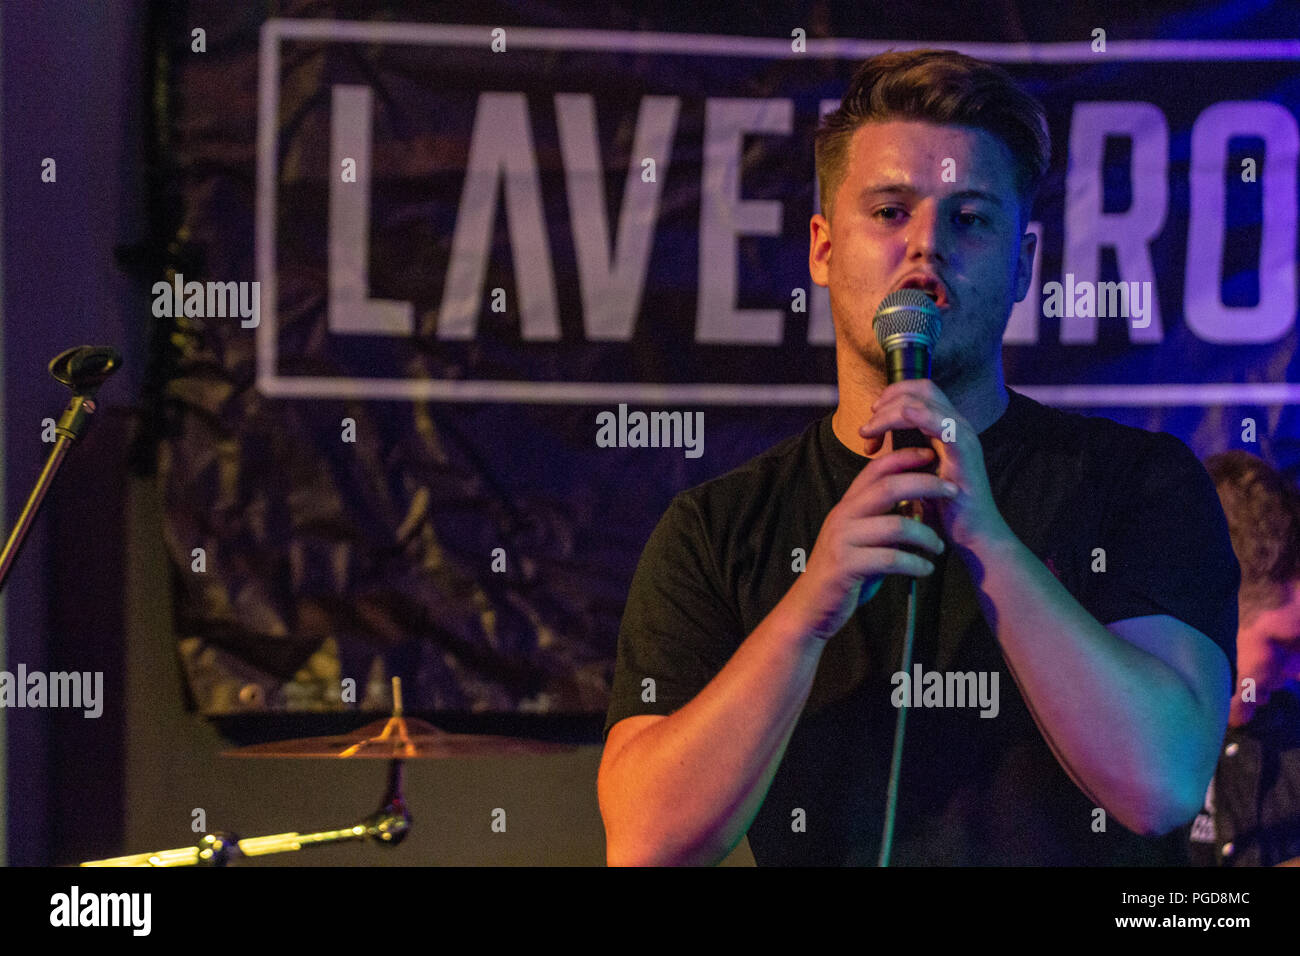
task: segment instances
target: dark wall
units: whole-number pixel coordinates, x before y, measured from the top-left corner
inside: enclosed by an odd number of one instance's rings
[[[188,709],[178,663],[159,497],[151,480],[130,478],[125,459],[145,363],[149,302],[114,263],[114,248],[144,239],[144,174],[141,157],[144,3],[121,1],[94,5],[75,0],[6,0],[0,8],[3,80],[3,197],[5,530],[17,515],[50,449],[39,437],[43,418],[57,418],[69,394],[45,371],[49,359],[72,344],[114,344],[126,355],[123,370],[101,391],[101,411],[83,443],[72,450],[7,586],[7,669],[104,671],[104,716],[92,721],[73,711],[7,709],[8,862],[13,865],[60,864],[189,844],[195,809],[204,810],[208,828],[246,836],[347,826],[374,811],[383,795],[386,765],[376,762],[235,760],[218,756],[230,743]],[[585,745],[566,755],[530,758],[439,761],[407,764],[406,794],[416,825],[398,849],[353,844],[262,860],[264,864],[371,865],[602,865],[605,847],[594,787],[601,748]],[[41,182],[41,160],[56,159],[57,182]],[[491,813],[506,809],[506,833],[491,832]],[[744,842],[729,862],[753,863]]]
[[[108,406],[130,403],[141,367],[136,291],[114,266],[112,250],[117,243],[134,239],[139,220],[137,143],[140,58],[135,31],[140,15],[134,3],[91,4],[14,0],[3,5],[3,137],[4,365],[5,527],[16,517],[50,449],[40,436],[42,419],[57,418],[69,394],[45,372],[48,359],[72,344],[113,343],[127,353],[126,369],[103,392]],[[89,520],[70,538],[51,535],[59,520],[47,512],[36,524],[7,587],[7,670],[23,662],[29,669],[86,668],[121,650],[121,615],[105,605],[102,620],[72,618],[66,598],[56,596],[55,563],[68,560],[79,534],[112,535],[116,530],[108,512],[102,525]],[[99,759],[98,729],[82,740],[49,710],[10,709],[8,714],[8,862],[27,865],[48,860],[59,821],[51,791],[65,785],[70,756],[81,750],[90,764]],[[89,601],[113,591],[112,567],[75,565]],[[94,470],[78,477],[82,494],[103,498]],[[118,451],[101,446],[72,452],[110,460]],[[55,159],[56,182],[41,182],[42,160]],[[68,510],[62,526],[69,535],[78,515]],[[59,486],[59,492],[76,493],[77,485]]]

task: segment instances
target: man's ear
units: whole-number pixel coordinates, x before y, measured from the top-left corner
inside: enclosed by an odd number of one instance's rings
[[[815,214],[810,221],[810,235],[809,268],[811,278],[818,286],[829,286],[829,263],[831,252],[831,232],[829,220],[823,214]]]
[[[1037,240],[1037,236],[1033,233],[1026,230],[1021,235],[1017,267],[1016,293],[1013,301],[1020,302],[1025,298],[1028,292],[1032,278],[1032,272]]]

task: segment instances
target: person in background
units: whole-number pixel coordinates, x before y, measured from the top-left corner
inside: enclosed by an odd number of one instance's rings
[[[1228,728],[1215,773],[1191,833],[1191,861],[1198,866],[1247,866],[1300,865],[1300,712],[1300,491],[1266,461],[1241,450],[1214,455],[1206,462],[1228,520],[1233,547],[1241,568],[1237,646],[1238,682],[1231,701]]]

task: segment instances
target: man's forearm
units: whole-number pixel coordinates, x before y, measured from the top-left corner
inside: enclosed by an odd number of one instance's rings
[[[792,602],[784,600],[753,631],[714,679],[690,703],[635,735],[602,771],[597,785],[606,824],[611,861],[644,865],[717,863],[743,836],[766,794],[809,693],[825,642],[807,636]]]
[[[1114,634],[1092,617],[1024,544],[1005,526],[972,550],[958,549],[971,573],[984,614],[1002,647],[1016,683],[1058,758],[1076,783],[1122,824],[1136,832],[1153,835],[1176,825],[1188,800],[1189,770],[1203,758],[1195,729],[1203,723],[1203,711],[1187,683],[1167,664]]]

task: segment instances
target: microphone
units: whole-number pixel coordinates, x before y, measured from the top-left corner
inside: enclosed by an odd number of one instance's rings
[[[873,329],[886,358],[887,385],[905,380],[930,378],[932,353],[937,344],[942,324],[938,307],[928,295],[918,289],[903,289],[887,294],[881,302],[873,318]],[[931,448],[930,439],[919,429],[891,430],[892,448]],[[924,518],[924,501],[900,501],[894,512],[919,520]],[[926,469],[932,471],[937,465],[933,464]]]
[[[931,358],[941,330],[940,314],[936,303],[920,289],[901,289],[885,296],[873,317],[873,329],[886,358],[887,383],[931,377]],[[879,865],[888,867],[892,851],[907,709],[904,705],[898,712],[886,799],[885,822],[882,835]],[[918,589],[923,584],[913,577],[910,582],[900,673],[911,673],[918,602],[938,610],[938,593],[927,586],[925,599],[918,598]],[[906,447],[931,447],[930,439],[918,429],[891,430],[892,446],[895,450]],[[892,512],[919,521],[926,521],[926,500],[901,500]],[[915,554],[924,552],[908,547],[903,549]],[[941,566],[936,562],[936,574],[942,574]],[[937,462],[925,470],[934,471]],[[931,627],[937,619],[930,615]]]
[[[927,294],[917,289],[903,289],[887,294],[881,302],[873,318],[873,329],[886,358],[887,385],[905,380],[930,378],[932,353],[937,344],[941,328],[941,319],[937,305]],[[930,441],[918,428],[891,431],[893,448],[915,447],[930,448]]]
[[[99,387],[120,367],[122,360],[121,354],[113,347],[80,346],[66,350],[50,361],[48,368],[51,376],[61,383],[71,388],[75,394],[93,398]]]

